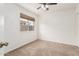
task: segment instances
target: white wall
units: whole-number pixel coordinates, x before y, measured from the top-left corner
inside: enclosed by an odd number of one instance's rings
[[[0,42],[4,40],[4,19],[3,10],[4,4],[0,4]]]
[[[60,11],[50,12],[46,14],[43,15],[45,16],[40,16],[39,20],[40,18],[39,23],[39,34],[40,32],[39,37],[40,39],[50,41],[57,42],[61,43],[68,44],[76,45],[77,41],[76,36],[76,12],[74,8],[73,9],[65,10]]]
[[[78,4],[76,9],[77,17],[77,33],[76,31],[77,35],[77,43],[76,43],[79,47],[79,4]]]
[[[4,16],[0,16],[0,42],[3,42],[4,38]]]
[[[5,11],[6,9],[5,16],[5,38],[8,43],[9,43],[8,47],[6,47],[5,52],[5,53],[12,50],[22,46],[23,45],[33,41],[37,39],[37,28],[36,30],[37,24],[37,19],[38,21],[37,17],[38,16],[33,13],[27,10],[26,10],[20,6],[16,4],[12,4],[8,3],[10,4],[5,4]],[[20,14],[21,12],[25,14],[30,16],[35,17],[36,22],[35,23],[35,30],[33,31],[23,31],[25,32],[22,31],[21,33],[20,28]]]

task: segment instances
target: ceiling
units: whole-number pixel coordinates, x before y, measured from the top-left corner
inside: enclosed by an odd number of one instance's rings
[[[42,9],[37,10],[38,7],[42,5],[41,4],[35,3],[20,3],[18,4],[25,8],[32,12],[33,12],[40,15],[45,13],[48,12],[54,12],[55,11],[66,10],[74,8],[73,9],[76,7],[77,3],[59,3],[56,5],[49,5],[48,8],[49,6],[49,11],[46,11]]]

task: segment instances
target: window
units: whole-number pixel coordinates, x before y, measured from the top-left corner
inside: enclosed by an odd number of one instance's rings
[[[20,30],[23,31],[34,31],[34,20],[35,22],[34,18],[27,16],[23,14],[20,14]]]

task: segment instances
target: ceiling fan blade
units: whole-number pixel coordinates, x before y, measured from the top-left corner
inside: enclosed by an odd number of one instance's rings
[[[57,3],[45,3],[48,5],[57,5]]]
[[[42,8],[41,7],[41,6],[37,8],[38,9]]]
[[[57,5],[57,3],[40,3],[38,4],[49,5]]]

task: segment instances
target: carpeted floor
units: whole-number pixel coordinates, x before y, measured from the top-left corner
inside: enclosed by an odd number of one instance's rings
[[[37,40],[29,44],[15,50],[5,54],[7,56],[79,56],[79,47],[75,46],[69,45],[58,43],[47,41],[39,40]]]

